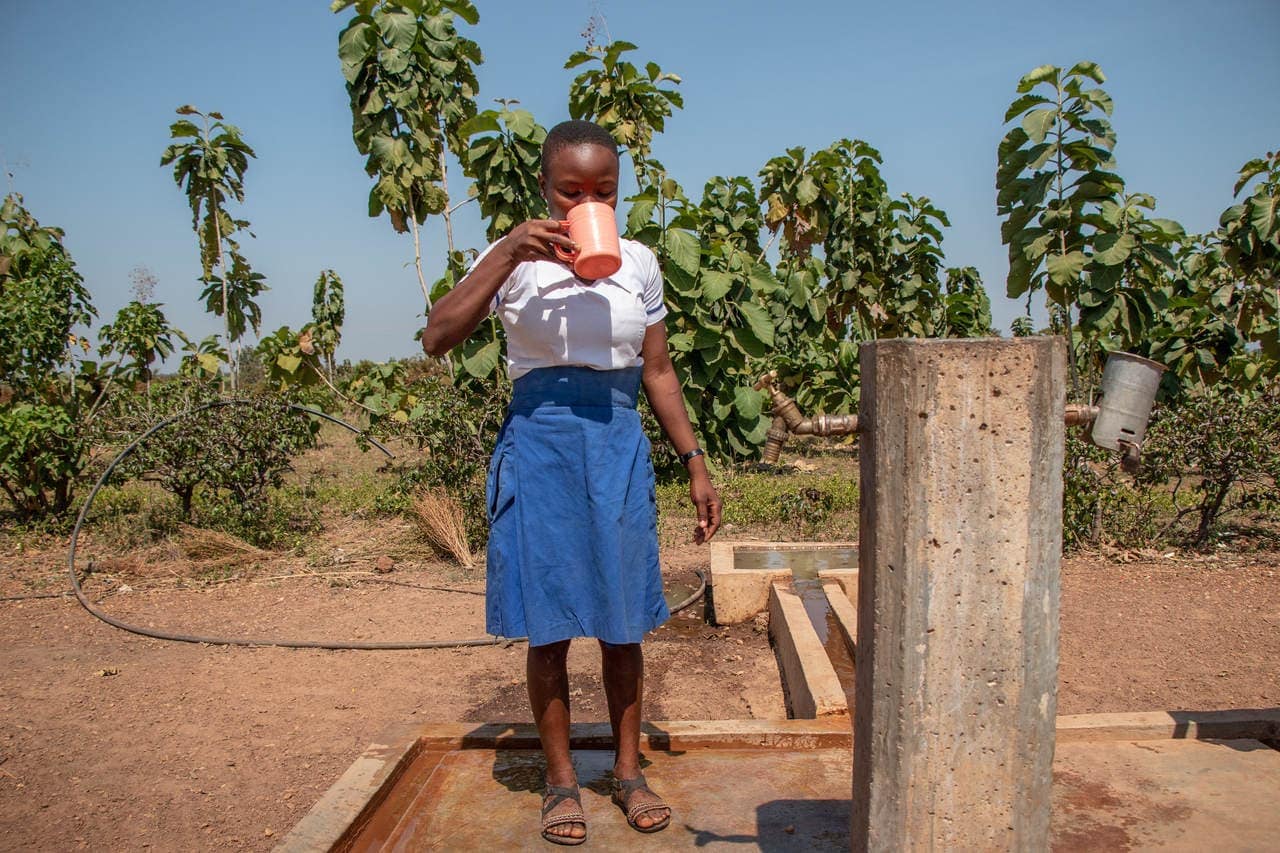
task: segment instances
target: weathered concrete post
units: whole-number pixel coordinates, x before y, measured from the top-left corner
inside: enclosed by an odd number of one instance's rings
[[[851,841],[854,850],[1047,850],[1056,707],[1066,346],[1058,337],[1016,340],[885,340],[862,345],[860,564]]]

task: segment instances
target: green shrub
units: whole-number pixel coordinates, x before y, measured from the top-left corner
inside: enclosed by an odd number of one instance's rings
[[[833,539],[850,538],[856,535],[856,516],[858,505],[858,487],[854,478],[835,475],[817,476],[810,474],[740,471],[725,473],[715,478],[724,506],[723,523],[740,528],[763,528],[766,533],[804,539]],[[659,485],[657,491],[660,515],[677,517],[693,515],[694,511],[689,501],[687,481],[675,480]]]
[[[1187,394],[1173,406],[1155,411],[1143,447],[1143,469],[1138,478],[1141,485],[1166,487],[1175,513],[1168,527],[1173,537],[1197,547],[1203,546],[1222,528],[1224,516],[1248,511],[1273,513],[1280,504],[1276,483],[1280,480],[1280,382],[1257,394],[1241,393],[1225,382]]]
[[[193,516],[199,526],[225,532],[258,547],[284,549],[294,548],[303,544],[307,536],[321,529],[318,503],[306,496],[304,489],[296,487],[271,488],[254,502],[246,503],[229,490],[201,489],[196,495]]]
[[[176,381],[159,385],[147,399],[122,400],[111,421],[113,433],[120,442],[131,441],[162,420],[177,418],[145,439],[118,467],[112,479],[117,484],[134,479],[155,484],[176,497],[181,519],[219,529],[261,546],[282,541],[288,531],[313,529],[318,513],[280,502],[285,474],[292,470],[292,457],[314,446],[319,424],[310,416],[290,409],[287,399],[279,396],[253,399],[241,404],[219,405],[215,390],[207,384]]]

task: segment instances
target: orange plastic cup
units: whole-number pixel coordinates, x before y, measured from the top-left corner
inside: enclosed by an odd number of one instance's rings
[[[568,212],[568,219],[560,222],[578,247],[577,252],[570,252],[553,243],[553,250],[561,260],[571,265],[578,276],[591,280],[607,277],[618,271],[621,265],[620,245],[614,211],[610,205],[599,202],[584,202],[571,208]]]

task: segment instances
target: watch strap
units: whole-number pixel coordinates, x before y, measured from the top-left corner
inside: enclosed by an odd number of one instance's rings
[[[701,447],[696,447],[691,450],[678,456],[679,460],[682,465],[687,465],[693,458],[705,455],[705,451]]]

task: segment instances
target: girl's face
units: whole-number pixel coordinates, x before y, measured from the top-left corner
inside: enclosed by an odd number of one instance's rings
[[[604,203],[616,209],[619,172],[619,160],[617,154],[604,147],[590,143],[562,148],[552,155],[538,181],[548,204],[550,218],[560,220],[565,218],[569,209],[581,203],[589,201]]]

